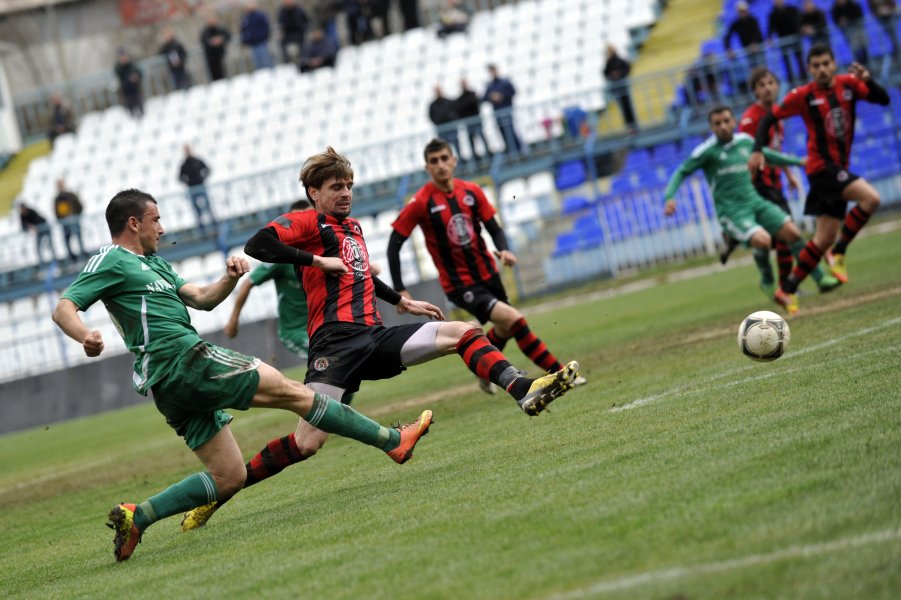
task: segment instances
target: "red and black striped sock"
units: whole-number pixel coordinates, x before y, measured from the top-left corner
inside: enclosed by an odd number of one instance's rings
[[[780,285],[784,283],[792,271],[794,259],[790,247],[785,243],[781,241],[777,241],[775,246],[777,261],[779,281]]]
[[[520,318],[512,325],[511,332],[516,340],[519,347],[522,351],[532,362],[545,371],[555,372],[563,368],[562,364],[558,360],[548,349],[544,343],[535,334],[531,332],[524,318]]]
[[[495,346],[498,350],[503,351],[504,348],[507,342],[510,338],[508,337],[502,337],[497,331],[496,327],[492,327],[487,333],[486,335],[491,344]]]
[[[273,440],[246,464],[247,477],[244,484],[245,488],[277,474],[287,467],[304,459],[297,445],[293,434]]]
[[[871,215],[865,211],[858,205],[852,208],[847,214],[838,240],[833,246],[832,251],[835,254],[845,254],[848,246],[860,230],[867,222]]]
[[[517,370],[496,347],[492,345],[480,329],[473,328],[467,331],[458,342],[456,349],[470,370],[480,378],[488,380],[508,391],[511,385],[517,378],[522,378]]]
[[[800,248],[796,256],[797,260],[797,264],[785,282],[781,287],[786,293],[795,293],[799,285],[810,273],[818,264],[824,252],[817,247],[812,239],[807,244]],[[796,251],[804,242],[799,240],[792,245],[792,249]]]

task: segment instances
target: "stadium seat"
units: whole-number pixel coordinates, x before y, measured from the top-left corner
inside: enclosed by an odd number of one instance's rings
[[[587,179],[587,170],[583,161],[579,160],[574,160],[562,164],[557,167],[555,178],[556,186],[559,191],[562,191],[576,187],[584,183]]]

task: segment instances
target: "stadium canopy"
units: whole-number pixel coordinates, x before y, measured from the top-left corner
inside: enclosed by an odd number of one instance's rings
[[[0,14],[7,14],[29,10],[37,9],[55,5],[71,3],[79,0],[3,0],[0,4]]]

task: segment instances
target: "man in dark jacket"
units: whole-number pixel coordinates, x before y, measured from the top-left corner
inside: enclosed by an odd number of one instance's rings
[[[192,155],[190,145],[184,145],[185,161],[181,164],[179,179],[188,186],[188,192],[197,220],[201,235],[206,232],[205,220],[208,220],[211,226],[216,227],[216,220],[211,209],[205,182],[211,171],[202,160]]]
[[[429,118],[436,127],[437,137],[446,141],[453,147],[453,151],[455,155],[459,156],[458,124],[458,118],[455,102],[449,99],[444,96],[440,85],[435,85],[435,98],[431,103],[429,107]]]
[[[304,49],[300,64],[300,72],[307,72],[315,70],[322,67],[334,67],[337,54],[337,48],[329,37],[326,36],[324,29],[320,28],[315,28],[312,33],[310,41]]]
[[[52,147],[57,137],[66,133],[74,133],[76,130],[75,115],[68,103],[57,93],[53,93],[50,98],[51,113],[50,114],[50,129],[47,133]]]
[[[225,59],[226,50],[231,37],[230,33],[220,22],[215,13],[210,13],[206,19],[206,25],[200,35],[211,82],[226,78]]]
[[[291,62],[298,64],[303,51],[306,30],[308,25],[308,17],[303,8],[297,4],[295,0],[283,0],[282,5],[279,10],[278,19],[280,41],[283,63]],[[297,55],[296,59],[291,59],[292,47]]]
[[[159,54],[165,57],[172,79],[174,88],[180,90],[184,90],[189,88],[191,84],[191,79],[186,67],[187,52],[184,46],[175,38],[174,33],[171,29],[167,28],[163,30],[163,43],[159,50]]]
[[[481,139],[485,155],[490,156],[491,151],[483,132],[480,110],[480,99],[474,91],[470,89],[466,80],[462,79],[460,83],[461,89],[461,95],[454,102],[455,111],[459,119],[463,119],[471,147],[471,154],[474,159],[482,159],[482,154],[477,150],[476,140]]]
[[[606,51],[607,58],[603,73],[609,84],[610,92],[616,99],[620,106],[624,121],[630,131],[636,130],[637,126],[628,83],[628,77],[631,67],[630,63],[620,56],[612,44],[608,44]]]
[[[828,26],[825,13],[818,8],[814,0],[805,0],[802,8],[801,17],[801,32],[803,36],[809,38],[812,45],[823,44],[829,44],[829,39]]]
[[[506,151],[519,153],[523,147],[514,127],[512,104],[516,91],[510,79],[500,77],[497,67],[492,64],[487,67],[491,78],[481,101],[490,103],[494,110],[496,122],[505,142]]]
[[[794,6],[785,4],[784,0],[773,0],[773,7],[768,18],[768,26],[767,39],[776,38],[780,46],[780,51],[789,81],[797,81],[805,77],[806,67],[802,54],[801,37],[801,16],[799,10]],[[790,57],[793,53],[798,66],[797,74],[793,74]]]
[[[123,104],[133,117],[143,117],[142,73],[133,63],[129,55],[124,49],[119,49],[117,57],[117,63],[115,67],[115,72],[120,84],[120,90],[122,97]]]
[[[80,218],[83,208],[79,198],[75,193],[66,189],[64,180],[60,178],[57,182],[58,193],[54,201],[54,208],[57,221],[62,225],[65,246],[70,258],[73,262],[77,260],[79,256],[73,249],[73,244],[70,244],[70,239],[74,238],[78,243],[80,255],[87,255],[81,233]]]
[[[731,24],[723,39],[723,44],[730,56],[734,56],[731,46],[731,39],[733,35],[737,35],[743,49],[747,50],[749,63],[753,67],[763,62],[765,58],[762,51],[763,36],[758,22],[754,16],[750,14],[747,2],[741,1],[736,4],[738,16]]]
[[[885,34],[892,43],[892,50],[895,62],[901,57],[901,47],[897,34],[897,23],[898,9],[896,0],[868,0],[871,14],[877,19]]]
[[[835,0],[831,10],[832,19],[842,32],[848,43],[857,62],[866,65],[868,61],[867,41],[864,26],[864,16],[861,6],[853,0]]]
[[[50,262],[56,261],[55,251],[52,244],[50,227],[45,218],[36,211],[22,202],[19,206],[20,220],[21,226],[23,231],[34,231],[36,235],[36,242],[37,258],[42,269],[48,262],[44,260],[42,249],[45,245],[49,250],[50,254]]]
[[[274,60],[269,50],[268,45],[270,34],[270,26],[269,19],[266,14],[259,10],[255,1],[249,0],[245,5],[245,11],[241,20],[241,42],[250,49],[255,69],[270,68],[274,67]]]

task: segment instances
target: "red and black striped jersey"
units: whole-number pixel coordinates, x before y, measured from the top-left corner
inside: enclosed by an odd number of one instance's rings
[[[281,242],[319,256],[341,258],[349,270],[341,276],[330,275],[315,267],[302,268],[299,278],[306,294],[309,312],[308,333],[311,338],[317,329],[325,323],[336,322],[376,325],[381,323],[370,268],[368,252],[359,222],[350,217],[340,220],[311,210],[282,215],[268,224],[276,233]]]
[[[748,107],[742,115],[739,124],[739,131],[755,137],[761,120],[767,114],[768,110],[756,102]],[[754,176],[754,184],[777,189],[782,191],[781,168],[768,165],[765,169]],[[769,131],[769,148],[781,152],[784,138],[784,125],[782,121],[776,121]]]
[[[418,224],[423,230],[427,248],[439,273],[439,280],[446,294],[481,282],[488,281],[498,273],[497,266],[482,236],[482,223],[491,220],[496,212],[485,196],[481,188],[475,183],[454,179],[452,194],[445,193],[431,182],[423,186],[401,212],[393,224],[394,231],[407,238]]]
[[[835,75],[833,84],[827,88],[821,88],[814,81],[794,89],[779,104],[774,106],[772,110],[774,116],[780,119],[797,115],[802,116],[808,131],[808,159],[806,167],[807,174],[819,172],[827,167],[848,168],[854,132],[856,109],[856,101],[867,98],[870,92],[868,84],[851,74]]]

